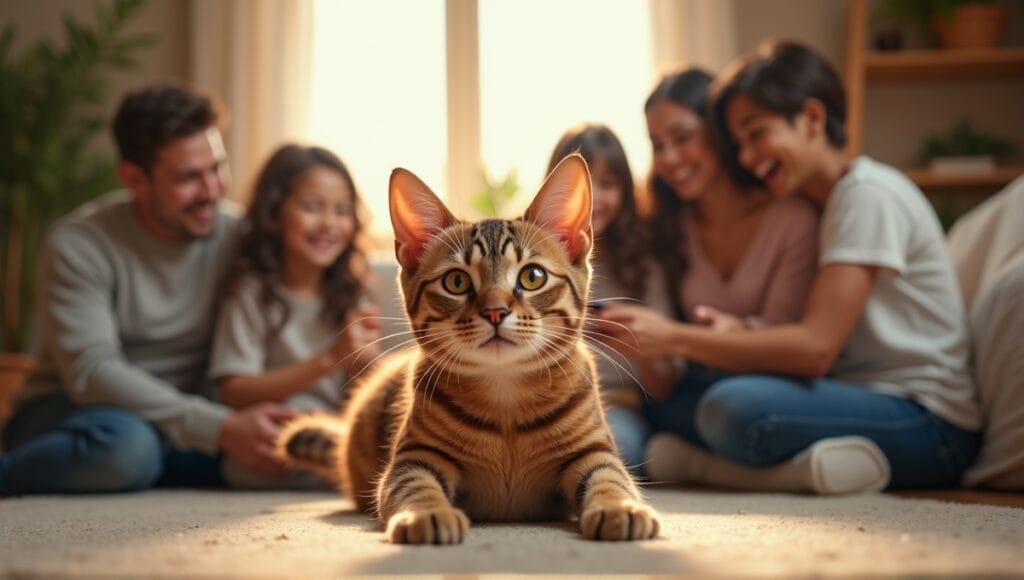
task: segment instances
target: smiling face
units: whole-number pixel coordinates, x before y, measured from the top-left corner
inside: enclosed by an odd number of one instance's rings
[[[351,243],[355,229],[353,193],[346,179],[336,171],[321,165],[316,165],[305,171],[296,178],[288,195],[281,207],[281,232],[286,263],[313,270],[323,270],[332,264]]]
[[[740,94],[730,100],[726,108],[725,117],[730,133],[738,148],[738,158],[740,165],[760,179],[773,194],[780,197],[801,193],[812,176],[812,164],[807,161],[814,158],[814,148],[807,116],[803,113],[798,113],[791,122],[780,113],[762,108],[744,95]]]
[[[213,127],[205,131],[172,140],[157,151],[152,169],[148,174],[130,162],[122,162],[119,171],[122,180],[133,192],[144,226],[156,236],[173,241],[188,241],[210,235],[216,227],[218,202],[224,194],[229,178],[224,147],[219,131]]]
[[[664,99],[653,102],[648,108],[646,114],[648,130],[653,152],[655,174],[670,187],[681,200],[692,201],[700,197],[719,175],[721,168],[703,122],[699,116],[689,109],[669,100]]]

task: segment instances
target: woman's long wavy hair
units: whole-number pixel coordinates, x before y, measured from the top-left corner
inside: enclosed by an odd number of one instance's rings
[[[280,315],[272,326],[271,335],[277,334],[287,322],[292,310],[278,289],[284,266],[284,248],[281,233],[281,211],[297,180],[306,172],[316,167],[323,167],[336,172],[343,178],[352,193],[354,228],[352,240],[331,265],[324,269],[321,280],[323,297],[322,317],[337,328],[343,324],[346,314],[367,293],[369,270],[364,237],[365,210],[350,173],[342,161],[328,150],[314,146],[306,147],[290,144],[281,147],[271,156],[257,179],[250,207],[243,222],[239,253],[235,265],[231,283],[237,285],[247,274],[256,277],[261,284],[260,299],[270,312],[277,311]]]
[[[597,238],[597,258],[605,265],[602,274],[610,276],[620,284],[631,298],[642,300],[646,294],[647,271],[646,250],[648,243],[638,208],[634,181],[623,146],[614,133],[607,126],[594,124],[583,124],[568,130],[561,138],[555,147],[548,165],[549,174],[565,156],[575,152],[581,154],[590,166],[600,159],[612,175],[622,186],[623,194],[619,211]]]
[[[668,184],[657,175],[653,165],[649,175],[651,250],[658,265],[663,270],[666,289],[678,319],[685,320],[687,315],[683,310],[680,293],[683,278],[688,267],[686,239],[681,230],[683,209],[686,205]],[[644,108],[646,113],[657,103],[666,101],[691,111],[707,124],[706,106],[709,88],[712,82],[712,76],[702,69],[690,68],[664,77],[648,96]]]

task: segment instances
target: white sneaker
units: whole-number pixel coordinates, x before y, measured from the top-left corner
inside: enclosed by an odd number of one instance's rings
[[[811,475],[811,485],[814,491],[821,495],[836,495],[880,491],[888,486],[891,474],[889,462],[880,448],[869,439],[857,435],[823,439],[813,444],[798,455],[809,456]]]

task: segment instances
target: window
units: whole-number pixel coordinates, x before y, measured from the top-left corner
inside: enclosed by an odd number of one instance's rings
[[[309,139],[314,143],[329,148],[344,161],[373,216],[372,231],[380,235],[390,232],[387,185],[391,170],[397,166],[406,167],[443,195],[447,134],[446,118],[445,9],[444,0],[317,0],[314,6],[314,20]]]
[[[635,0],[603,0],[597,10],[592,0],[459,1],[447,7],[454,12],[476,8],[478,47],[479,77],[480,127],[480,151],[459,151],[463,167],[485,170],[497,181],[514,169],[522,189],[509,211],[521,211],[542,181],[551,151],[565,129],[582,122],[605,123],[622,139],[638,184],[645,178],[650,157],[642,106],[653,80],[648,3]],[[393,166],[408,167],[444,197],[451,177],[448,172],[447,92],[452,86],[446,68],[446,0],[315,0],[309,139],[336,152],[347,163],[374,217],[373,230],[382,238],[390,235],[387,202],[387,181]],[[469,206],[465,198],[454,200],[453,211],[462,214]]]
[[[510,170],[515,170],[522,188],[516,209],[523,209],[542,182],[553,147],[567,128],[585,121],[608,125],[623,142],[636,183],[642,183],[651,159],[642,105],[653,82],[648,3],[631,0],[560,0],[556,2],[541,0],[479,0],[481,142],[483,163],[493,178],[501,178]]]

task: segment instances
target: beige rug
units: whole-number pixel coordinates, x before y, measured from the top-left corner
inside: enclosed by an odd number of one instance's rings
[[[0,499],[0,576],[229,576],[233,577],[443,574],[627,574],[735,575],[992,574],[1024,575],[1024,511],[1020,508],[954,504],[881,495],[829,498],[758,494],[734,494],[664,489],[650,490],[651,501],[663,516],[662,538],[642,543],[597,543],[580,539],[572,524],[522,525],[475,525],[465,545],[453,547],[403,547],[385,543],[375,524],[340,497],[323,493],[254,493],[203,491],[157,491],[128,495],[77,497],[33,497]]]

